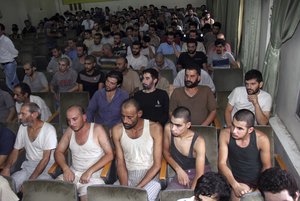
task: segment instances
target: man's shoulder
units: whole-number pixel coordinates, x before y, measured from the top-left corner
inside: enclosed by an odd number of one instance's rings
[[[260,90],[260,94],[259,94],[258,98],[268,99],[272,99],[271,95],[267,92],[263,90]]]

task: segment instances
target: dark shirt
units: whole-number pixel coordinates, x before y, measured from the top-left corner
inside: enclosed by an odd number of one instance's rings
[[[9,155],[13,149],[14,143],[15,143],[16,135],[9,129],[0,125],[0,155]]]
[[[228,157],[230,165],[234,178],[239,182],[245,183],[249,185],[251,186],[249,187],[255,187],[262,168],[262,165],[260,156],[260,152],[257,147],[256,138],[256,133],[254,130],[250,135],[250,141],[248,146],[243,148],[238,146],[235,139],[231,137],[229,142],[228,149]]]
[[[141,90],[135,93],[134,95],[134,99],[139,103],[141,108],[143,112],[142,118],[152,120],[150,121],[159,122],[163,127],[168,120],[169,116],[169,97],[166,91],[160,89],[156,89],[156,90],[150,93],[145,93]]]
[[[179,57],[177,63],[177,64],[181,65],[183,69],[187,68],[189,66],[194,64],[195,62],[201,68],[203,68],[203,64],[206,64],[207,62],[207,56],[202,52],[196,52],[196,54],[192,57],[186,52],[182,52]]]
[[[78,84],[82,84],[83,86],[83,91],[88,91],[91,98],[98,89],[98,87],[99,83],[103,83],[103,85],[105,81],[105,77],[104,73],[99,70],[95,69],[92,75],[88,75],[85,70],[82,71],[78,74],[77,81]]]

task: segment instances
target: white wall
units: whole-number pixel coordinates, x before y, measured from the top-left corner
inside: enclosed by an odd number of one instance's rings
[[[276,112],[296,141],[299,147],[300,143],[300,137],[299,133],[300,127],[300,120],[296,116],[297,100],[299,92],[300,86],[300,66],[299,68],[300,60],[299,54],[300,50],[300,27],[298,26],[297,30],[291,39],[282,45],[281,52],[281,59],[279,75],[279,87],[276,100],[277,110]]]

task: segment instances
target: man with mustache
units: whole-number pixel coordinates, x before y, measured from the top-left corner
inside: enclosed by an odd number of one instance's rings
[[[138,188],[144,188],[147,192],[149,201],[155,201],[161,188],[158,177],[158,173],[161,167],[162,151],[162,145],[163,131],[162,126],[158,123],[143,119],[141,117],[143,113],[137,101],[132,98],[124,101],[121,107],[122,121],[123,122],[113,127],[112,132],[113,140],[115,147],[117,167],[117,172],[120,185],[137,187]]]
[[[245,75],[245,86],[238,87],[234,89],[228,97],[228,103],[225,112],[225,120],[227,126],[231,126],[233,116],[238,110],[243,109],[248,109],[254,113],[256,118],[256,123],[259,125],[264,125],[268,124],[269,119],[272,105],[272,98],[269,93],[262,90],[261,89],[263,85],[263,80],[261,72],[255,69],[253,69],[248,71]]]
[[[201,79],[201,69],[194,65],[188,66],[185,70],[185,86],[183,87],[176,88],[173,92],[170,99],[170,105],[169,109],[170,113],[179,106],[183,106],[194,112],[192,112],[191,121],[192,125],[201,125],[206,126],[210,125],[213,121],[216,115],[216,101],[214,97],[213,93],[209,87],[205,86],[197,86]]]

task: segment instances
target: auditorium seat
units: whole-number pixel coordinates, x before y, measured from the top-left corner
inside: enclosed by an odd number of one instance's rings
[[[23,183],[23,201],[54,201],[52,200],[59,201],[77,201],[77,192],[76,187],[74,184],[66,182],[53,180],[28,180]]]
[[[146,190],[139,188],[125,186],[113,185],[95,185],[93,186],[89,186],[87,189],[88,201],[96,201],[103,200],[116,201],[147,201],[148,199]]]
[[[193,190],[189,189],[178,189],[174,190],[164,190],[160,192],[160,201],[175,201],[179,199],[185,198],[189,198],[193,196],[194,194]]]

